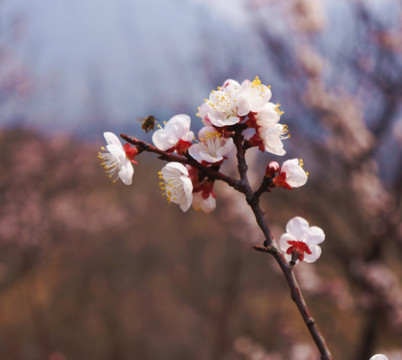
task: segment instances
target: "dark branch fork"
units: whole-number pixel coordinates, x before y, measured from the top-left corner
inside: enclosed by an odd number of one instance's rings
[[[294,263],[288,263],[284,257],[278,250],[274,243],[273,237],[259,203],[259,199],[263,192],[269,191],[270,181],[264,178],[261,185],[258,190],[253,193],[248,180],[247,173],[247,166],[245,155],[247,147],[243,145],[242,126],[235,128],[233,138],[237,151],[238,170],[240,177],[239,181],[218,171],[200,164],[189,156],[185,157],[163,151],[145,142],[125,134],[120,135],[124,140],[133,145],[137,146],[139,152],[147,151],[158,154],[160,159],[168,161],[173,161],[193,166],[210,179],[223,181],[232,187],[245,195],[247,203],[251,208],[258,224],[265,238],[263,246],[254,246],[255,250],[272,255],[278,264],[282,271],[290,289],[291,298],[295,303],[320,353],[321,360],[332,360],[333,358],[326,344],[325,340],[313,318],[312,318],[297,281],[294,272]]]

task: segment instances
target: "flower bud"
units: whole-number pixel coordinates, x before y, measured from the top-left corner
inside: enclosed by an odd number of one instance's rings
[[[265,177],[270,178],[274,177],[275,175],[278,171],[280,167],[277,161],[271,161],[266,168],[265,175]]]

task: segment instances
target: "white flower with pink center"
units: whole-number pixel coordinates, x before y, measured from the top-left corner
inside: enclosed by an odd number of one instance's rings
[[[165,127],[158,130],[153,134],[152,139],[153,142],[158,149],[165,151],[176,151],[180,154],[184,154],[191,145],[191,142],[194,138],[194,133],[190,130],[190,126],[191,120],[189,116],[184,114],[179,114],[171,118],[165,125]]]
[[[166,197],[169,203],[172,202],[179,205],[182,211],[185,212],[188,210],[192,203],[193,197],[192,193],[193,189],[193,185],[191,180],[189,177],[189,173],[186,167],[180,163],[176,162],[170,162],[165,165],[159,173],[159,178],[162,180],[160,184],[161,189]]]
[[[191,157],[192,157],[200,163],[207,163],[211,164],[223,161],[227,157],[225,156],[230,154],[235,148],[232,138],[224,138],[215,128],[211,127],[203,127],[199,132],[199,137],[200,143],[191,146],[188,151]]]
[[[310,263],[314,262],[321,256],[321,247],[317,245],[321,243],[325,240],[325,235],[322,229],[316,226],[310,227],[307,221],[301,217],[295,217],[289,221],[286,226],[286,232],[279,238],[279,246],[287,261],[295,260],[295,262],[299,261],[303,261]]]
[[[308,172],[305,172],[303,168],[304,163],[302,159],[293,159],[289,160],[286,160],[283,164],[279,170],[279,174],[272,180],[274,184],[279,187],[283,187],[290,190],[293,188],[297,188],[302,186],[307,183],[308,176]]]
[[[221,127],[233,125],[241,121],[237,114],[236,97],[241,85],[237,81],[229,79],[225,81],[222,87],[218,87],[218,90],[213,90],[210,94],[209,99],[206,99],[204,104],[200,107],[197,115],[203,119],[204,124],[209,125],[211,124],[217,127]]]
[[[105,132],[104,137],[107,143],[106,147],[101,148],[104,152],[98,152],[98,158],[102,160],[101,166],[103,165],[108,176],[115,182],[120,178],[123,183],[127,185],[131,185],[134,172],[134,169],[132,163],[137,163],[133,160],[138,151],[136,147],[132,147],[128,144],[123,145],[115,134],[111,132]]]
[[[257,113],[262,110],[263,106],[271,99],[272,94],[270,88],[262,84],[258,76],[253,81],[247,80],[243,81],[239,90],[236,97],[237,113],[240,116],[245,116],[252,112]]]

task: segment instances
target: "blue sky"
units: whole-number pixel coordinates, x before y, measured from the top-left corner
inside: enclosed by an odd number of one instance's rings
[[[134,118],[152,113],[161,116],[170,116],[173,110],[182,111],[197,107],[209,93],[212,84],[205,74],[203,53],[211,52],[205,56],[213,59],[212,67],[224,67],[226,49],[221,42],[227,42],[241,24],[233,16],[225,17],[226,11],[211,12],[201,3],[176,0],[150,0],[146,1],[118,0],[10,0],[4,4],[3,19],[12,19],[15,14],[22,14],[24,18],[24,30],[19,43],[12,46],[15,59],[28,70],[34,81],[34,91],[28,100],[10,103],[4,111],[8,114],[19,113],[27,121],[39,122],[50,129],[76,129],[86,112],[91,112],[91,104],[95,97],[102,105],[103,111],[117,123],[124,123]],[[215,36],[212,29],[201,41],[202,28],[208,28],[215,22],[219,22],[221,29]],[[0,123],[9,122],[11,118],[3,117]]]
[[[132,127],[136,118],[152,114],[165,120],[177,113],[186,112],[194,118],[197,108],[212,89],[229,77],[234,77],[238,81],[260,75],[264,82],[274,85],[277,92],[286,87],[269,63],[258,36],[253,33],[250,26],[253,19],[247,15],[245,4],[247,0],[124,0],[4,0],[0,6],[1,28],[0,46],[6,43],[11,49],[12,62],[26,68],[33,81],[32,93],[26,99],[16,98],[1,107],[0,126],[20,121],[53,131],[64,130],[88,132],[92,129],[107,125],[111,131],[120,131],[123,126]],[[348,33],[352,28],[345,1],[326,0],[326,10],[329,21],[327,32],[322,38],[322,48],[334,56],[342,56],[345,49],[354,45]],[[273,10],[266,11],[267,25],[285,32],[292,42],[292,34]],[[22,31],[16,42],[7,26],[17,16],[22,16]],[[369,0],[377,13],[397,0]],[[279,101],[286,106],[286,98]],[[271,0],[273,5],[279,1]]]

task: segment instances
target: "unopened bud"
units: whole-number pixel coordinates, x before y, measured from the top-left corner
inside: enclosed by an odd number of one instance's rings
[[[277,161],[271,161],[266,168],[265,175],[265,177],[270,178],[274,177],[277,172],[278,172],[280,167]]]

